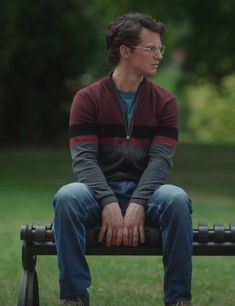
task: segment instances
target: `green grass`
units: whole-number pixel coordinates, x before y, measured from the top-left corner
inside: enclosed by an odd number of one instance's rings
[[[52,198],[57,189],[62,185],[74,180],[71,170],[71,162],[68,150],[46,149],[13,149],[1,150],[0,157],[1,174],[0,181],[0,243],[1,247],[0,256],[0,306],[9,306],[16,305],[20,279],[22,270],[21,265],[21,243],[19,239],[19,226],[26,223],[49,221],[53,220]],[[234,146],[215,146],[179,145],[176,156],[174,170],[168,182],[183,186],[192,195],[194,211],[193,218],[194,227],[200,221],[207,220],[211,226],[214,221],[223,221],[226,225],[235,220],[235,161]],[[117,306],[121,305],[134,306],[140,306],[162,305],[162,291],[163,275],[161,257],[88,257],[93,277],[93,283],[90,289],[92,306]],[[193,294],[194,306],[235,306],[235,293],[233,289],[235,265],[235,257],[193,257]],[[50,306],[58,304],[58,273],[56,256],[38,257],[37,269],[40,285],[41,306]]]

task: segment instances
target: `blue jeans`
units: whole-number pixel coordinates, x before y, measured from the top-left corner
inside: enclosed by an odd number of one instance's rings
[[[61,299],[74,297],[87,294],[87,289],[91,283],[90,271],[85,256],[85,249],[86,243],[85,228],[101,224],[101,217],[102,209],[97,202],[93,193],[87,186],[81,183],[72,183],[62,187],[55,196],[54,200],[55,218],[54,222],[56,243],[60,273],[60,295]],[[157,189],[150,198],[145,208],[145,224],[154,227],[160,227],[162,231],[164,275],[164,301],[178,301],[191,300],[192,253],[192,228],[191,215],[192,211],[190,199],[183,189],[173,185],[166,184]],[[136,186],[136,182],[121,181],[123,182],[114,182],[110,184],[118,199],[121,209],[125,212],[132,194]]]

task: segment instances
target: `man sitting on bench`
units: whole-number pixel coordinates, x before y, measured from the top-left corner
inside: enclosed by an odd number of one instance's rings
[[[149,16],[138,13],[130,13],[120,17],[109,25],[106,36],[106,44],[109,60],[114,68],[110,75],[78,91],[73,100],[70,116],[70,145],[73,162],[73,169],[78,181],[62,187],[55,196],[54,201],[55,217],[54,222],[56,243],[60,273],[60,290],[61,306],[89,306],[89,297],[87,289],[91,283],[90,271],[85,257],[86,241],[86,227],[100,225],[99,242],[105,240],[107,247],[120,245],[136,247],[145,241],[144,226],[160,227],[162,232],[164,275],[164,305],[191,305],[192,243],[191,200],[182,188],[165,183],[170,172],[178,135],[177,123],[178,119],[176,99],[171,93],[146,78],[155,74],[163,57],[164,49],[161,39],[166,30],[165,25]]]

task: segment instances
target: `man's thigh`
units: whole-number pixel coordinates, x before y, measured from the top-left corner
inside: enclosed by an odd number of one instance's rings
[[[70,217],[75,216],[79,217],[83,222],[86,227],[89,227],[99,225],[101,222],[101,208],[94,195],[93,191],[86,185],[82,183],[75,182],[75,183],[68,184],[64,186],[59,190],[55,196],[54,207],[61,215],[65,216],[70,215]]]

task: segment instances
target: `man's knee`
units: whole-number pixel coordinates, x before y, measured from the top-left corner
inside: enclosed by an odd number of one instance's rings
[[[86,195],[89,191],[86,185],[81,183],[71,183],[60,188],[57,192],[54,197],[53,205],[55,210],[63,211],[64,212],[69,210],[75,208],[76,205],[77,209],[80,205],[81,201]]]
[[[162,212],[168,209],[173,210],[175,210],[179,212],[183,212],[186,211],[192,213],[191,202],[191,200],[186,192],[181,188],[177,186],[167,184],[162,186],[157,190],[158,198],[160,200],[161,204],[161,210]]]

